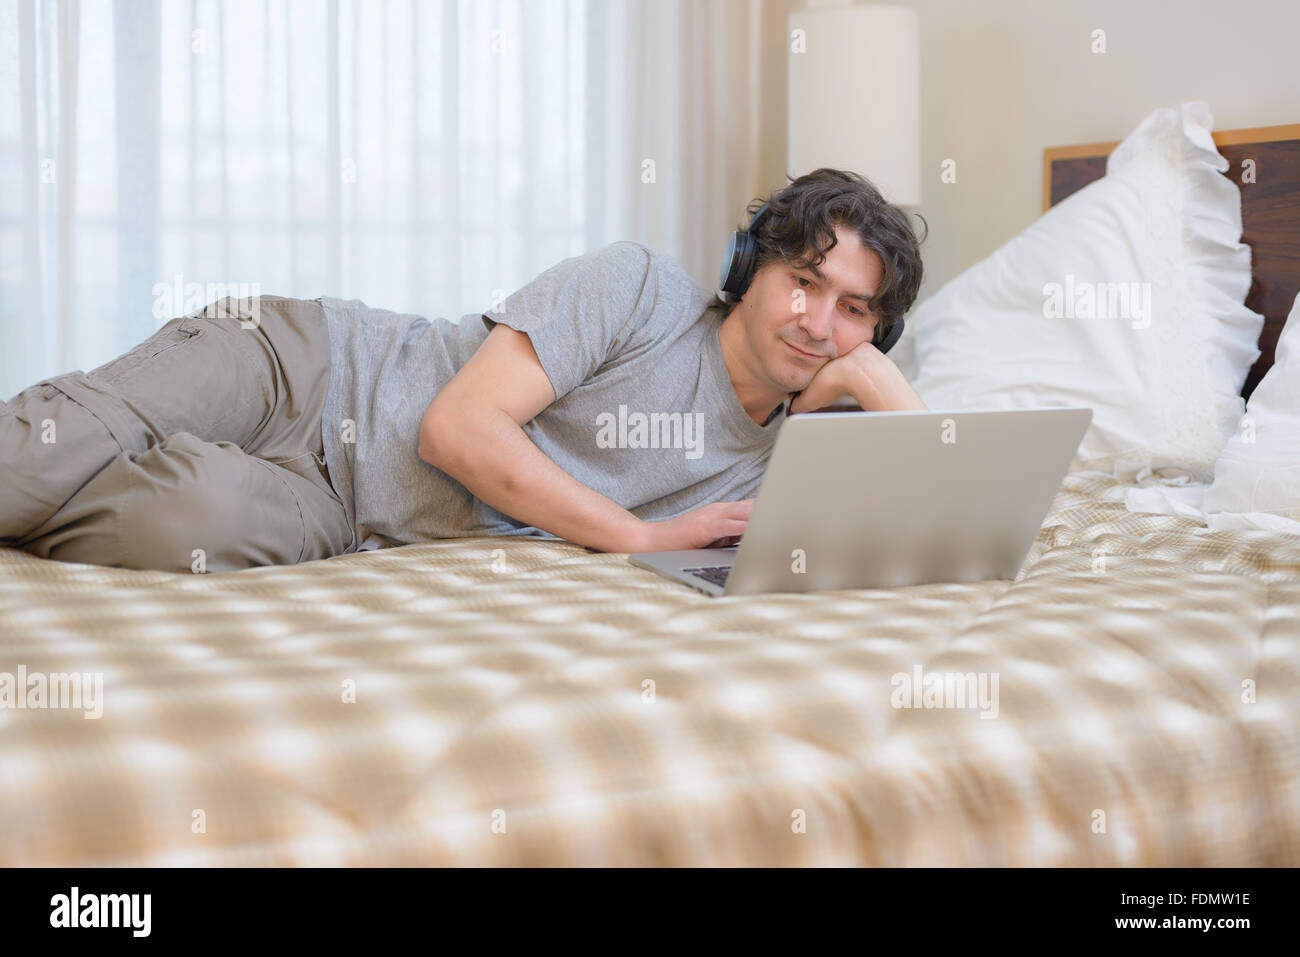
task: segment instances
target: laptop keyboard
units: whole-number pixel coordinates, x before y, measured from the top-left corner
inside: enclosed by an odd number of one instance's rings
[[[719,566],[710,566],[682,569],[683,572],[688,573],[720,587],[724,586],[731,568],[728,564]]]

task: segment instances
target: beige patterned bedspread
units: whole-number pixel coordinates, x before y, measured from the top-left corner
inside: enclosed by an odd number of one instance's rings
[[[188,576],[56,563],[0,549],[0,674],[102,673],[101,717],[73,708],[0,708],[0,865],[1300,865],[1300,539],[1263,532],[1211,534],[1188,519],[1126,512],[1122,483],[1099,472],[1068,474],[1017,580],[714,600],[628,564],[625,557],[542,540],[465,539],[345,556],[299,566]],[[945,708],[905,692],[898,675],[928,683],[968,674],[989,696]]]

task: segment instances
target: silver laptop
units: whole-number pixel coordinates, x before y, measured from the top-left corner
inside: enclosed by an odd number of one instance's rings
[[[917,584],[1015,578],[1091,420],[1093,411],[1085,406],[1041,409],[816,413],[792,416],[782,425],[740,543],[731,547],[632,554],[630,561],[715,596],[909,586]]]

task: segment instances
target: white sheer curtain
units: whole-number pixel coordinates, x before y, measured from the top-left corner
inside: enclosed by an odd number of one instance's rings
[[[783,36],[762,50],[761,0],[0,0],[0,399],[60,372],[92,368],[128,349],[171,317],[189,311],[188,296],[219,284],[308,299],[326,293],[400,311],[453,318],[479,311],[557,261],[617,239],[637,239],[675,255],[705,288],[713,288],[725,238],[759,188],[759,62],[784,55]]]

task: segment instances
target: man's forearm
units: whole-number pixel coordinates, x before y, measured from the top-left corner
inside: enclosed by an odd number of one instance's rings
[[[500,410],[485,410],[458,423],[454,439],[435,444],[430,463],[458,481],[480,500],[511,517],[575,543],[603,551],[625,552],[638,550],[638,535],[644,523],[629,511],[572,477],[537,447],[516,422]]]
[[[893,373],[886,376],[859,379],[849,384],[848,393],[864,411],[928,410],[928,407],[895,366]]]

